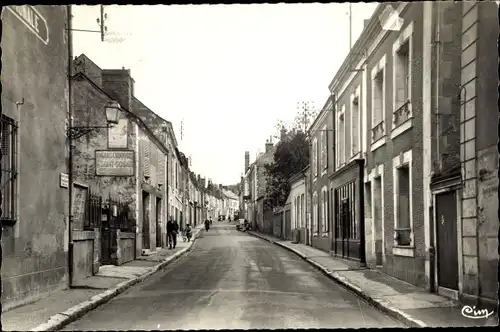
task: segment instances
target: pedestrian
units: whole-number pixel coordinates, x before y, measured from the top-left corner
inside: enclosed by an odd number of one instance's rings
[[[177,235],[179,231],[179,224],[178,226],[177,220],[174,219],[173,224],[173,229],[172,233],[173,241],[173,248],[175,248],[177,243]]]
[[[210,222],[207,218],[205,221],[205,227],[206,231],[208,231],[210,226]]]
[[[172,249],[175,240],[174,239],[174,233],[173,235],[174,229],[174,225],[172,217],[170,216],[167,223],[167,242],[170,250],[171,249]]]

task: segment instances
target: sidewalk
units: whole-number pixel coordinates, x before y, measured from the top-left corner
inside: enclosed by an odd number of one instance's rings
[[[148,256],[142,256],[133,261],[127,263],[120,266],[108,265],[101,266],[97,275],[89,277],[75,284],[74,288],[63,290],[37,301],[2,313],[2,323],[4,331],[52,331],[60,329],[69,324],[100,305],[105,303],[114,297],[122,293],[129,288],[153,274],[189,250],[203,227],[195,227],[193,231],[193,238],[191,242],[183,242],[179,235],[176,249],[161,249]]]
[[[467,318],[462,315],[462,305],[456,301],[432,293],[398,279],[391,277],[380,271],[361,267],[359,263],[336,258],[325,252],[303,244],[297,244],[252,231],[246,231],[250,234],[285,248],[293,252],[321,271],[327,276],[355,293],[383,312],[397,319],[410,327],[449,327],[498,326],[498,314],[496,313],[487,318],[475,319]]]

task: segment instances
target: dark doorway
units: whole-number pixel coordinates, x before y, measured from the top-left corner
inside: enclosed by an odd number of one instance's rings
[[[161,230],[162,218],[162,199],[157,197],[156,200],[156,247],[161,247],[162,245],[162,234]]]
[[[435,220],[437,235],[437,258],[438,286],[453,290],[458,290],[458,257],[457,212],[456,191],[452,191],[436,195],[436,220]]]
[[[375,242],[376,264],[378,267],[383,265],[383,227],[383,217],[382,210],[383,212],[382,199],[382,182],[380,176],[374,179],[373,194],[373,200],[374,204],[373,208],[374,212],[373,218],[375,237]],[[371,198],[372,193],[370,193]],[[371,201],[370,206],[371,208]]]
[[[356,202],[356,198],[355,194],[356,188],[356,181],[352,181],[344,185],[335,189],[334,196],[334,230],[335,236],[333,249],[336,256],[352,259],[360,259],[360,244],[358,223],[356,217],[356,210],[355,206]]]
[[[145,192],[143,192],[142,202],[143,210],[143,235],[143,249],[150,249],[150,194]]]

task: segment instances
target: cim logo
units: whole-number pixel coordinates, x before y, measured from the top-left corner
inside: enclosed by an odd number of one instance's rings
[[[34,6],[28,5],[22,5],[20,6],[7,6],[6,8],[26,26],[30,31],[34,33],[36,37],[46,45],[48,45],[49,41],[49,31],[46,19],[37,11]]]
[[[462,315],[467,318],[476,319],[485,319],[492,315],[494,313],[493,311],[489,311],[486,309],[476,309],[476,307],[464,306],[461,311]]]

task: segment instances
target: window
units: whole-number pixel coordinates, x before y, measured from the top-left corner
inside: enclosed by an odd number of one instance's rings
[[[328,233],[329,231],[329,227],[328,208],[328,192],[326,188],[324,188],[322,192],[322,232],[324,233]]]
[[[337,129],[336,131],[337,135],[336,139],[337,145],[337,152],[336,156],[337,162],[337,168],[341,167],[345,162],[345,117],[344,119],[345,111],[345,105],[343,105],[340,109],[337,115]]]
[[[351,144],[350,156],[353,157],[360,151],[361,139],[360,130],[361,126],[360,121],[361,121],[360,110],[360,87],[358,87],[355,92],[351,96],[351,102],[350,113],[351,117],[350,122]]]
[[[411,179],[412,175],[412,151],[410,150],[398,156],[393,159],[394,197],[394,217],[395,223],[394,227],[395,231],[394,237],[396,246],[413,246],[413,236],[412,203],[412,183]]]
[[[321,170],[322,172],[327,169],[328,165],[328,159],[327,155],[328,147],[328,133],[326,125],[322,130],[321,133]]]
[[[372,121],[372,142],[376,142],[384,137],[385,133],[384,120],[385,98],[385,67],[386,59],[385,54],[378,64],[372,70],[371,77],[372,75],[372,115],[371,113]]]
[[[301,212],[301,227],[304,227],[305,225],[305,213],[304,198],[304,194],[302,194],[300,198]]]
[[[313,198],[313,202],[312,207],[313,205],[312,214],[312,231],[313,233],[317,233],[318,231],[317,227],[318,223],[318,210],[317,197],[317,193],[314,193]]]
[[[8,221],[15,222],[17,211],[17,168],[17,130],[18,128],[14,120],[3,115],[2,115],[0,120],[1,124],[1,142],[2,146],[1,175],[1,182],[3,198],[2,203],[2,221],[8,226]]]
[[[394,43],[392,48],[393,60],[393,129],[397,128],[411,118],[411,83],[412,77],[411,73],[412,51],[412,43],[413,25],[411,22],[400,35]],[[402,131],[397,134],[403,133]]]
[[[312,156],[312,163],[311,165],[313,169],[313,177],[316,178],[318,174],[317,157],[318,159],[317,147],[318,143],[316,138],[315,138],[312,143]]]

